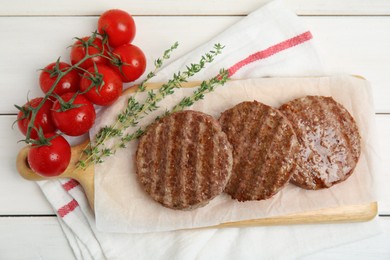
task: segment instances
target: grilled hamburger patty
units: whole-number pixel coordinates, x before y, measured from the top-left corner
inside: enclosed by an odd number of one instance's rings
[[[231,174],[232,164],[232,148],[216,119],[201,112],[187,110],[174,113],[155,122],[140,139],[136,155],[137,177],[145,191],[156,201],[169,208],[187,210],[206,205],[213,198],[222,193]]]
[[[348,178],[352,173],[358,161],[360,154],[360,137],[358,128],[353,118],[345,108],[330,97],[316,96],[307,96],[305,97],[293,100],[281,106],[280,110],[290,120],[298,138],[299,149],[296,155],[291,182],[303,188],[317,190],[315,189],[327,188]]]
[[[233,147],[233,170],[232,175],[224,191],[237,201],[258,200],[263,200],[271,197],[284,187],[291,177],[291,172],[293,153],[296,146],[296,138],[292,128],[288,120],[276,109],[258,102],[255,101],[251,102],[243,102],[222,113],[219,121],[223,130],[227,134],[229,141]]]

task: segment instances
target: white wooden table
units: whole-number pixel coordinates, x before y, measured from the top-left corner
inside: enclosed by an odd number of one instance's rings
[[[266,2],[266,0],[216,0],[210,1],[188,0],[119,0],[115,1],[91,0],[84,1],[2,0],[0,8],[0,105],[0,259],[75,259],[50,206],[35,183],[23,180],[17,173],[15,167],[15,157],[18,150],[24,145],[15,143],[22,138],[16,129],[11,128],[16,112],[12,104],[24,104],[28,90],[30,98],[40,94],[38,83],[39,69],[53,61],[59,56],[68,57],[69,50],[65,48],[73,43],[72,37],[88,35],[94,30],[99,14],[108,9],[119,8],[126,10],[134,15],[138,29],[135,44],[140,45],[151,60],[158,57],[163,50],[175,41],[179,41],[181,46],[176,55],[183,54],[220,32]],[[329,65],[328,71],[363,75],[373,84],[376,119],[383,160],[384,178],[383,187],[390,186],[390,80],[390,1],[386,0],[286,0],[287,5],[295,11],[309,27],[313,34],[320,53],[325,64]],[[305,259],[390,259],[390,189],[384,189],[379,198],[379,219],[383,227],[383,233],[378,236],[354,243],[325,250],[309,256]]]

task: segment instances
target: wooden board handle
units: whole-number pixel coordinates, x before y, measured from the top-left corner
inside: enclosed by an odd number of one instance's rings
[[[282,225],[307,224],[332,223],[343,223],[362,222],[372,220],[376,215],[377,217],[378,209],[377,202],[371,202],[371,203],[356,205],[349,205],[322,209],[292,214],[267,218],[247,220],[236,222],[231,222],[225,223],[215,226],[216,228],[233,227],[267,226]]]
[[[27,160],[27,156],[31,146],[26,146],[20,150],[17,156],[16,162],[16,166],[19,173],[25,179],[33,181],[50,180],[62,178],[70,178],[78,181],[83,188],[85,192],[90,205],[93,210],[94,208],[94,168],[92,164],[85,169],[77,168],[77,164],[80,158],[81,154],[83,150],[88,144],[90,140],[85,140],[84,142],[71,148],[71,159],[69,164],[65,171],[61,174],[57,176],[53,177],[45,177],[41,176],[32,170],[29,165]]]

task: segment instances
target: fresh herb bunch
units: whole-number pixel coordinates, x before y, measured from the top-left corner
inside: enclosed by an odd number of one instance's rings
[[[198,63],[187,66],[184,72],[175,73],[171,79],[156,91],[149,90],[146,98],[143,103],[139,103],[136,99],[134,95],[128,98],[127,105],[123,111],[117,117],[117,119],[113,125],[104,127],[97,133],[95,143],[89,143],[83,152],[87,155],[87,159],[79,160],[78,166],[84,168],[93,163],[103,163],[103,158],[115,154],[118,148],[124,148],[129,142],[138,138],[144,133],[145,129],[139,128],[133,132],[128,134],[124,134],[125,130],[130,127],[136,127],[142,118],[158,108],[158,103],[168,95],[173,94],[175,88],[181,87],[181,83],[186,82],[192,76],[204,69],[207,64],[213,62],[216,56],[219,55],[224,47],[220,44],[215,44],[212,50],[201,57]],[[178,111],[190,106],[195,102],[203,98],[205,94],[213,91],[217,86],[225,84],[229,78],[228,71],[222,69],[219,74],[207,81],[203,81],[191,96],[184,98],[176,105],[170,111],[166,111],[162,116]],[[158,59],[155,63],[156,68],[154,72],[149,73],[146,79],[147,80],[153,77],[162,64],[162,60],[168,57],[170,52],[178,46],[174,45],[165,52],[162,59]],[[105,147],[105,142],[109,139],[115,137],[120,139],[110,147]],[[146,91],[145,81],[138,86],[138,92],[142,92]]]

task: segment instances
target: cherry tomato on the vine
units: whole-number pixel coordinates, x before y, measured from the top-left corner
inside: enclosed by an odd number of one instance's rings
[[[114,49],[112,52],[116,58],[113,62],[110,63],[110,66],[116,70],[121,76],[123,82],[130,82],[134,81],[140,77],[144,72],[146,68],[146,58],[142,50],[138,47],[134,45],[130,44],[124,44]]]
[[[35,139],[39,136],[36,130],[41,128],[44,133],[55,132],[56,128],[51,116],[51,110],[53,103],[51,100],[47,99],[37,113],[34,121],[33,128],[30,133],[30,138]],[[31,100],[25,104],[21,107],[17,117],[17,121],[18,127],[22,134],[26,135],[28,130],[28,126],[31,120],[32,112],[29,108],[36,108],[40,103],[43,99],[42,97],[38,97]]]
[[[70,65],[64,62],[59,62],[57,67],[57,63],[52,63],[46,66],[42,71],[39,78],[39,83],[41,88],[44,93],[47,93],[52,87],[57,79],[60,71],[63,72],[71,67]],[[75,92],[79,89],[80,77],[76,70],[71,70],[59,80],[53,92],[58,95],[64,94],[68,92]]]
[[[123,83],[119,74],[109,67],[104,65],[96,65],[97,73],[94,67],[90,67],[84,74],[81,80],[80,89],[83,93],[86,92],[84,95],[93,103],[97,105],[104,106],[110,105],[116,101],[122,93]]]
[[[51,111],[53,120],[55,124],[59,130],[67,135],[72,136],[78,136],[87,133],[93,125],[95,121],[96,115],[94,107],[92,103],[82,95],[75,96],[76,93],[70,92],[63,95],[58,99],[55,102]]]
[[[84,37],[80,40],[77,40],[72,46],[70,54],[71,64],[74,65],[81,61],[87,54],[92,55],[101,53],[107,56],[107,49],[106,51],[107,46],[105,46],[103,52],[103,43],[101,39],[96,37]],[[104,57],[98,55],[91,58],[89,58],[80,64],[79,63],[79,67],[86,69],[96,64],[106,64],[108,60]]]
[[[123,44],[130,43],[134,39],[136,32],[136,28],[135,23],[131,15],[123,10],[116,9],[112,9],[103,13],[100,17],[98,21],[98,30],[100,34],[106,34],[108,37],[108,42],[110,46],[114,48]]]
[[[64,137],[60,136],[53,137],[56,136],[54,133],[48,133],[43,136],[49,139],[54,137],[55,138],[50,140],[50,144],[33,144],[31,148],[28,152],[27,159],[29,165],[33,171],[42,176],[49,177],[57,176],[64,172],[68,166],[71,158],[71,148],[69,144]]]

